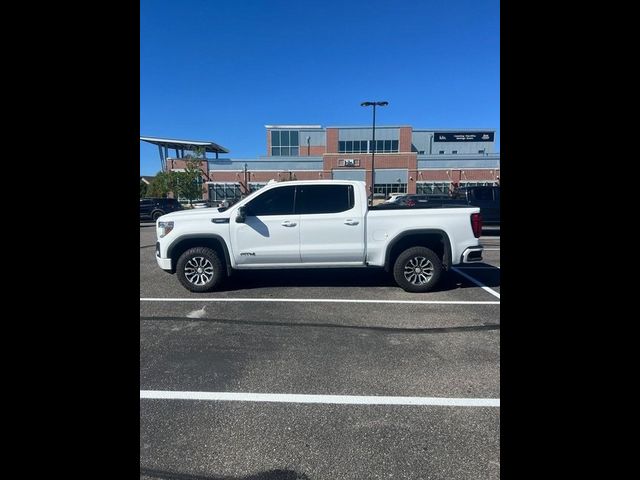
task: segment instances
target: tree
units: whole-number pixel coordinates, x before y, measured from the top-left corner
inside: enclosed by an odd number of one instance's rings
[[[146,196],[147,194],[148,187],[146,183],[141,180],[140,181],[140,198],[142,198]]]
[[[171,192],[177,192],[179,180],[177,176],[177,172],[170,172],[158,172],[152,181],[148,188],[148,194],[153,197],[165,198]]]
[[[193,149],[193,154],[186,155],[186,164],[184,172],[180,172],[179,183],[179,188],[180,196],[187,199],[191,204],[194,199],[202,199],[202,177],[201,164],[205,159],[205,149],[198,147]]]

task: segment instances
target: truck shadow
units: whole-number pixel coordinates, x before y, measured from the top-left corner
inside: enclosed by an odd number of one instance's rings
[[[500,226],[483,226],[482,231],[482,235],[483,237],[487,236],[491,236],[500,237]]]
[[[332,269],[295,269],[274,271],[270,270],[236,271],[224,284],[220,291],[229,291],[276,287],[394,287],[399,289],[390,273],[386,272],[382,269],[374,269],[334,268]],[[489,287],[500,287],[500,269],[484,263],[473,264],[474,268],[464,268],[463,272]],[[460,288],[479,287],[455,272],[449,271],[444,274],[438,286],[432,290],[433,292],[454,290]]]
[[[240,477],[230,476],[208,476],[169,472],[166,471],[141,467],[140,470],[140,478],[158,479],[167,480],[310,480],[308,476],[304,474],[300,474],[292,470],[271,470],[247,476]]]

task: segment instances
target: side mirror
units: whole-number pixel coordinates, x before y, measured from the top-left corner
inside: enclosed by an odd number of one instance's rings
[[[239,208],[237,212],[236,221],[238,223],[245,223],[246,217],[246,207],[244,206],[239,207]]]

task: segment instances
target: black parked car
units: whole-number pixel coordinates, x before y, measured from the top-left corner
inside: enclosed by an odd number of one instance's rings
[[[140,198],[140,219],[150,219],[155,221],[164,214],[184,209],[183,208],[177,199],[165,198]]]
[[[479,207],[482,217],[484,225],[500,225],[500,186],[474,186],[470,187],[460,187],[454,193],[452,197],[453,201],[462,201],[471,206]]]

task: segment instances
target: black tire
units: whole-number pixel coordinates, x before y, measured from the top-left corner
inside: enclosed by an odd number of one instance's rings
[[[409,292],[413,292],[417,293],[430,291],[437,285],[442,275],[443,269],[442,262],[436,253],[425,247],[412,247],[402,252],[397,258],[394,264],[393,271],[394,279],[398,286]]]
[[[165,214],[163,211],[157,210],[159,211],[154,211],[152,214],[152,219],[154,222],[158,220],[159,217]]]
[[[202,247],[195,247],[189,249],[182,254],[179,258],[176,265],[176,274],[181,284],[188,290],[192,292],[207,292],[215,289],[222,283],[225,277],[226,273],[220,260],[216,252],[210,248]],[[200,273],[197,268],[203,268]]]

